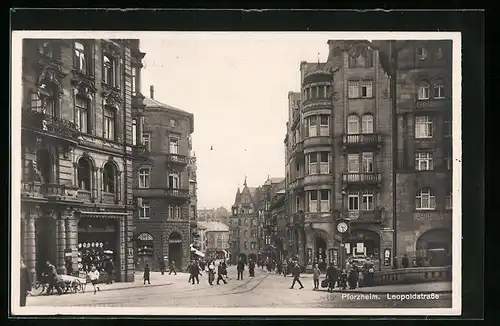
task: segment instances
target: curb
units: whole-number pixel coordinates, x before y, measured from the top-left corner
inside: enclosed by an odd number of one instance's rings
[[[149,284],[146,286],[141,285],[139,286],[133,286],[117,288],[103,289],[102,288],[99,292],[115,291],[122,290],[133,289],[145,287],[159,287],[171,285],[173,284],[171,281],[170,283],[156,284]],[[84,292],[82,293],[93,292],[91,291],[87,291],[87,290]]]
[[[425,294],[451,294],[452,290],[429,291],[428,290],[424,291],[393,291],[360,291],[352,290],[348,291],[338,290],[334,290],[334,291],[330,293],[342,293],[363,294],[408,294],[412,293]],[[329,293],[325,289],[323,292]]]

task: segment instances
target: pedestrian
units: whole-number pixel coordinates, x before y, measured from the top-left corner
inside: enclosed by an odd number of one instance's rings
[[[107,274],[106,284],[112,284],[113,282],[113,280],[114,264],[112,259],[109,259],[106,263],[105,267]]]
[[[315,264],[313,270],[313,290],[317,290],[319,287],[319,280],[321,272],[317,264]]]
[[[248,265],[249,271],[249,277],[254,277],[255,275],[255,262],[252,261],[254,260],[250,260]]]
[[[23,259],[21,258],[20,282],[20,306],[22,307],[26,306],[27,297],[29,293],[31,290],[31,285],[30,274],[28,269],[24,263]]]
[[[346,269],[343,269],[339,276],[339,280],[338,282],[339,286],[342,290],[346,290],[347,286],[347,274]]]
[[[98,282],[100,274],[95,265],[92,265],[91,269],[88,274],[88,278],[90,279],[91,283],[93,286],[94,291],[94,295],[96,294],[96,290],[99,291],[100,291],[100,289],[98,285]]]
[[[362,270],[360,270],[358,274],[358,287],[363,287],[364,285],[364,274]]]
[[[338,272],[337,269],[334,267],[332,263],[330,263],[330,264],[326,271],[326,275],[328,283],[328,292],[333,292],[333,291],[335,287],[335,283],[337,282],[338,274],[337,276]]]
[[[165,260],[163,258],[159,257],[159,263],[160,267],[161,275],[164,275],[165,271]]]
[[[198,264],[197,264],[193,262],[191,265],[190,272],[190,278],[192,282],[193,286],[195,283],[195,279],[198,285],[199,283],[199,275],[201,275],[200,270]]]
[[[293,281],[291,286],[290,289],[293,289],[296,282],[300,285],[300,289],[304,288],[300,280],[300,267],[298,263],[295,263],[295,265],[292,269],[292,271]]]
[[[213,281],[215,280],[215,265],[213,261],[209,264],[208,269],[208,281],[210,285],[213,285]]]
[[[283,263],[283,271],[282,269],[284,277],[288,276],[287,275],[288,269],[288,264],[286,258]]]
[[[150,282],[150,270],[149,265],[147,262],[144,268],[144,273],[143,278],[144,284],[145,286],[147,280],[148,284],[152,284]]]
[[[358,273],[355,267],[355,266],[349,271],[348,278],[349,288],[352,290],[356,289],[356,287],[358,279]]]
[[[243,280],[244,265],[245,265],[242,259],[240,257],[237,264],[237,280]]]
[[[48,279],[48,287],[46,293],[47,295],[51,294],[54,288],[55,288],[59,295],[61,295],[63,291],[60,285],[59,278],[57,271],[54,265],[53,265],[48,261],[46,262],[48,273],[47,271]]]
[[[172,273],[172,272],[176,275],[177,275],[175,265],[175,261],[172,260],[169,267],[169,275],[173,274]]]
[[[401,264],[403,268],[408,268],[409,266],[409,260],[407,254],[404,254],[404,257],[402,259]]]
[[[223,284],[227,284],[227,282],[224,277],[226,274],[227,276],[227,271],[225,268],[225,264],[222,262],[221,262],[218,267],[217,285],[219,285],[221,280],[225,283]]]

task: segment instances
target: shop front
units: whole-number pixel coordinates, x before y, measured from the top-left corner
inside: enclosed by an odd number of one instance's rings
[[[144,232],[138,235],[137,240],[137,259],[136,270],[143,271],[147,263],[151,269],[153,268],[154,260],[154,238],[150,233]]]
[[[115,267],[112,272],[117,273],[116,269],[120,267],[120,244],[119,229],[120,223],[119,219],[91,218],[81,218],[78,223],[78,269],[80,276],[83,276],[94,266],[103,273],[107,273],[107,267],[111,261]],[[114,275],[115,280],[117,275]]]
[[[451,231],[448,229],[433,229],[422,234],[418,239],[416,243],[416,262],[417,266],[446,266],[451,265]]]
[[[173,232],[169,235],[168,242],[168,252],[169,266],[173,261],[175,265],[175,267],[179,270],[181,270],[183,265],[182,264],[182,248],[183,242],[181,234],[177,232]]]
[[[372,230],[361,229],[351,230],[351,232],[344,241],[344,245],[348,262],[349,261],[357,265],[362,265],[365,263],[371,263],[378,271],[380,268],[380,235],[376,232]]]

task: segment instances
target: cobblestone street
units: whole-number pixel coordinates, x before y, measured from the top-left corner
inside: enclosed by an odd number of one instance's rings
[[[440,299],[428,300],[408,300],[404,301],[387,298],[387,293],[377,291],[361,293],[329,293],[324,290],[312,291],[312,279],[310,275],[305,275],[302,279],[305,288],[301,289],[296,285],[295,289],[289,289],[292,278],[275,275],[258,269],[254,278],[249,278],[246,273],[244,280],[237,280],[233,278],[226,284],[209,286],[205,273],[200,278],[200,284],[191,285],[188,281],[189,274],[183,273],[173,275],[152,273],[151,285],[143,285],[140,274],[136,274],[137,281],[132,284],[120,283],[109,285],[102,285],[102,289],[94,296],[91,285],[87,286],[86,293],[33,297],[28,298],[28,306],[93,307],[220,307],[231,308],[235,307],[318,308],[444,308],[451,307],[451,292],[440,293],[440,285],[432,287],[426,284],[403,290],[428,292],[435,289]],[[229,272],[230,276],[236,275],[235,267],[230,267]],[[397,293],[397,288],[393,287],[386,292]]]

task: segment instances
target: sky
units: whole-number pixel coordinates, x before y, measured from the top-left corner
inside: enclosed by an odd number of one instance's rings
[[[147,53],[143,60],[144,67],[141,73],[141,91],[148,98],[150,85],[154,85],[154,99],[194,114],[193,149],[197,156],[198,208],[232,207],[238,186],[242,187],[246,176],[248,186],[261,186],[268,177],[285,177],[285,155],[284,140],[288,115],[288,91],[300,91],[300,61],[310,62],[325,61],[328,55],[327,36],[312,37],[305,33],[296,35],[243,33],[218,34],[169,34],[160,37],[140,37],[141,51]]]

